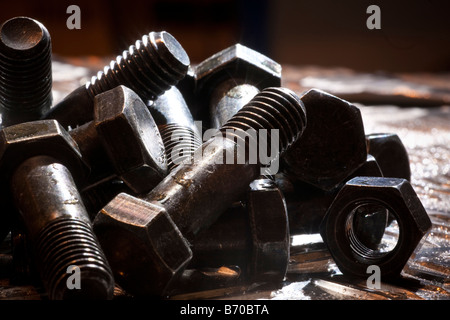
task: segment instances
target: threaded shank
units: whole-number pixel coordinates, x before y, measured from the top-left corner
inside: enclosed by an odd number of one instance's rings
[[[31,114],[37,114],[37,118],[49,109],[52,103],[52,76],[51,53],[51,39],[48,31],[42,24],[35,20],[24,17],[18,17],[7,21],[1,26],[0,35],[0,107],[7,111]]]
[[[107,66],[95,76],[86,85],[87,90],[93,97],[98,94],[114,88],[119,85],[125,85],[137,93],[143,99],[152,99],[158,96],[182,79],[186,75],[190,62],[186,53],[179,43],[168,33],[164,32],[152,32],[142,37],[142,40],[137,40],[135,44],[131,46]]]
[[[40,234],[36,243],[36,251],[39,262],[41,277],[49,295],[49,299],[63,299],[74,296],[86,298],[98,298],[102,299],[111,298],[114,287],[113,276],[106,259],[99,245],[90,225],[80,220],[68,218],[61,218],[51,222]],[[67,281],[71,274],[68,270],[68,266],[77,266],[80,271],[81,289],[74,288],[70,290],[67,285]]]
[[[297,95],[287,88],[275,87],[265,89],[259,93],[247,104],[232,117],[220,130],[224,134],[231,131],[235,131],[235,136],[239,138],[243,137],[247,131],[253,129],[258,134],[259,129],[266,129],[268,142],[271,138],[271,129],[279,129],[280,153],[282,153],[293,144],[302,133],[306,125],[306,112],[303,104]]]
[[[168,162],[169,171],[171,171],[178,166],[181,162],[194,156],[195,151],[201,146],[202,142],[200,138],[191,128],[186,127],[175,124],[168,124],[166,125],[159,126],[159,128],[165,149]]]

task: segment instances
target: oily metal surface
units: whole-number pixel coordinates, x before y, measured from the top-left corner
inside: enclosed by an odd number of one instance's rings
[[[364,280],[353,281],[343,276],[335,264],[319,234],[297,235],[291,240],[291,257],[286,280],[280,284],[265,285],[257,283],[247,284],[230,281],[236,276],[232,269],[221,269],[215,275],[224,274],[220,288],[202,287],[191,287],[171,299],[230,299],[319,300],[364,299],[427,300],[450,299],[450,105],[442,98],[450,95],[450,75],[414,74],[395,75],[395,81],[403,86],[404,99],[408,101],[407,106],[400,107],[395,96],[395,87],[386,85],[394,80],[388,76],[370,78],[370,74],[363,75],[367,79],[373,79],[375,85],[365,86],[358,79],[361,75],[350,70],[287,66],[283,66],[283,85],[300,93],[310,88],[305,81],[313,76],[324,81],[318,88],[355,103],[360,108],[366,133],[389,132],[398,134],[408,151],[411,168],[411,183],[427,211],[432,223],[432,227],[422,246],[404,269],[402,277],[398,282],[381,282],[381,289],[369,290]],[[75,59],[68,61],[53,61],[55,103],[84,82],[108,61],[92,57],[88,59]],[[0,246],[0,299],[41,299],[39,288],[28,285],[13,285],[7,278],[10,258],[8,245],[3,242]],[[414,99],[414,86],[420,83],[434,94],[439,93],[431,107],[426,99]],[[126,297],[123,291],[116,287],[115,297]],[[375,97],[370,91],[383,89],[385,91]],[[364,101],[355,99],[356,93],[361,97],[368,97]],[[402,80],[415,81],[413,86]],[[340,86],[330,86],[331,80]],[[395,228],[388,233],[395,236]],[[348,92],[356,92],[352,97]]]

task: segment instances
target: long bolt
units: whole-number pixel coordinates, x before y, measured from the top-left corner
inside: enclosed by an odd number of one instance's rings
[[[249,188],[249,184],[261,174],[262,163],[258,160],[254,163],[249,160],[248,151],[252,143],[258,145],[258,134],[260,129],[265,129],[273,133],[271,129],[279,130],[279,135],[273,134],[271,139],[279,139],[279,154],[283,153],[302,133],[306,124],[306,116],[303,104],[291,90],[277,87],[265,89],[259,93],[221,128],[222,135],[214,137],[203,144],[197,150],[192,162],[185,161],[161,181],[151,192],[139,199],[121,193],[98,213],[94,221],[94,229],[104,249],[114,271],[116,281],[129,291],[145,295],[159,295],[166,290],[170,282],[180,275],[192,257],[187,242],[191,242],[199,232],[207,228],[237,200],[241,198]],[[246,159],[242,164],[236,163],[237,155],[241,146],[245,149]],[[250,128],[257,132],[257,137],[245,139]],[[223,161],[229,154],[235,162],[229,165]],[[161,223],[169,219],[171,223]],[[203,156],[199,159],[197,152]],[[131,261],[140,261],[143,263],[135,263]]]
[[[35,156],[23,162],[13,173],[11,181],[11,188],[16,207],[20,213],[29,238],[33,245],[36,262],[43,283],[50,299],[111,299],[113,295],[114,282],[111,270],[93,232],[89,218],[71,174],[67,167],[59,163],[56,159],[46,156]],[[70,288],[68,283],[75,267],[79,272],[80,287]]]
[[[83,86],[79,87],[51,109],[43,118],[58,120],[64,127],[76,127],[92,120],[93,115],[94,97],[100,93],[110,90],[119,85],[124,85],[136,92],[144,101],[154,99],[175,84],[184,77],[190,64],[189,57],[176,39],[169,33],[163,32],[152,32],[138,40],[107,66]]]
[[[53,101],[52,90],[51,40],[50,34],[43,24],[33,19],[26,17],[16,17],[5,22],[0,29],[0,108],[2,115],[2,127],[7,126],[21,122],[39,119],[42,115],[48,111]]]
[[[215,138],[203,144],[197,151],[202,151],[202,158],[182,166],[175,170],[148,194],[143,198],[149,202],[157,201],[165,208],[183,235],[189,239],[189,235],[194,235],[209,225],[235,201],[247,191],[250,183],[260,176],[260,169],[262,165],[259,161],[252,163],[247,160],[245,164],[239,164],[235,162],[231,165],[224,164],[227,153],[232,155],[236,162],[239,145],[239,140],[246,136],[246,132],[250,129],[279,129],[280,145],[279,154],[283,153],[302,133],[306,123],[306,118],[301,101],[293,92],[284,88],[266,88],[256,96],[243,108],[222,126],[220,130],[223,135],[222,139]],[[246,150],[245,154],[248,158],[249,144],[258,142],[251,139],[245,142]],[[234,132],[234,137],[228,136],[227,131]]]

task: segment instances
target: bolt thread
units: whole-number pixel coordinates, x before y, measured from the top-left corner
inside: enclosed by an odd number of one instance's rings
[[[224,124],[220,130],[222,134],[228,136],[230,133],[238,139],[242,139],[247,136],[245,133],[252,129],[256,130],[256,134],[259,135],[259,129],[267,129],[267,142],[272,140],[271,129],[279,129],[279,134],[280,144],[279,155],[293,144],[302,133],[306,125],[306,112],[303,104],[298,96],[292,91],[286,88],[276,87],[271,87],[265,89],[259,93],[230,119]]]
[[[170,172],[177,167],[182,162],[193,157],[195,152],[202,144],[201,138],[190,128],[175,124],[160,125],[159,128],[168,161],[168,168]]]
[[[36,243],[38,263],[40,269],[42,281],[47,290],[50,299],[60,299],[67,298],[67,295],[73,294],[78,296],[83,295],[93,298],[111,298],[114,287],[113,276],[107,261],[94,234],[90,225],[85,222],[79,220],[68,218],[61,218],[50,223],[40,234]],[[68,273],[68,266],[74,266],[78,267],[80,271],[81,291],[76,289],[68,290],[67,284],[67,280],[71,273]]]
[[[51,41],[50,35],[48,31],[43,25],[36,21],[28,18],[20,17],[7,21],[2,27],[0,41],[0,105],[4,110],[12,112],[33,113],[39,116],[49,109],[52,103],[52,88]],[[27,43],[24,38],[16,39],[19,33],[23,33],[24,31],[26,36],[28,32],[33,34],[28,37],[39,36],[39,41]],[[21,24],[23,26],[23,30],[16,29],[14,24]],[[40,31],[39,35],[36,35],[38,29]],[[13,39],[8,41],[8,37]]]
[[[87,90],[92,97],[98,94],[114,88],[119,85],[125,85],[137,93],[143,99],[152,99],[158,96],[182,79],[186,75],[189,65],[189,58],[179,43],[170,35],[170,34],[164,32],[152,32],[142,37],[142,40],[137,40],[134,46],[132,45],[113,61],[95,76],[86,85]]]

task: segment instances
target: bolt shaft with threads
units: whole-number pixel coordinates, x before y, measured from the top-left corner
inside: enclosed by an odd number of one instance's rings
[[[197,149],[202,143],[201,136],[190,111],[182,94],[177,87],[173,86],[155,100],[148,104],[148,108],[153,117],[161,135],[165,150],[169,171],[173,170],[180,164],[187,159],[191,159]]]
[[[192,161],[185,161],[176,168],[149,193],[142,198],[150,202],[159,202],[166,210],[183,235],[189,240],[193,239],[198,232],[207,228],[240,197],[247,192],[249,184],[259,176],[262,164],[258,161],[254,163],[246,162],[240,165],[235,161],[239,146],[235,138],[241,139],[247,129],[279,129],[282,133],[279,153],[284,152],[302,133],[306,124],[306,117],[304,105],[301,101],[291,90],[284,88],[267,88],[260,92],[245,106],[229,120],[220,130],[221,135],[213,137],[201,145],[196,151]],[[224,156],[229,153],[234,157],[234,164],[223,163]],[[246,141],[245,148],[251,143],[259,144],[258,140]],[[228,135],[230,129],[234,134]]]
[[[114,291],[114,281],[111,269],[92,229],[91,222],[71,174],[67,167],[57,162],[54,158],[46,156],[35,156],[21,163],[14,172],[11,179],[11,191],[15,205],[20,214],[26,234],[30,241],[33,252],[34,263],[40,275],[42,283],[50,300],[73,299],[111,299]],[[68,284],[72,275],[70,267],[76,267],[79,271],[80,288],[71,288]]]
[[[190,63],[189,57],[178,41],[168,32],[163,31],[159,32],[151,32],[138,40],[108,65],[94,76],[84,85],[75,90],[53,107],[43,118],[48,119],[56,119],[65,128],[73,128],[85,124],[93,119],[94,100],[95,96],[121,85],[128,87],[135,92],[144,101],[155,99],[183,79],[187,73]]]

